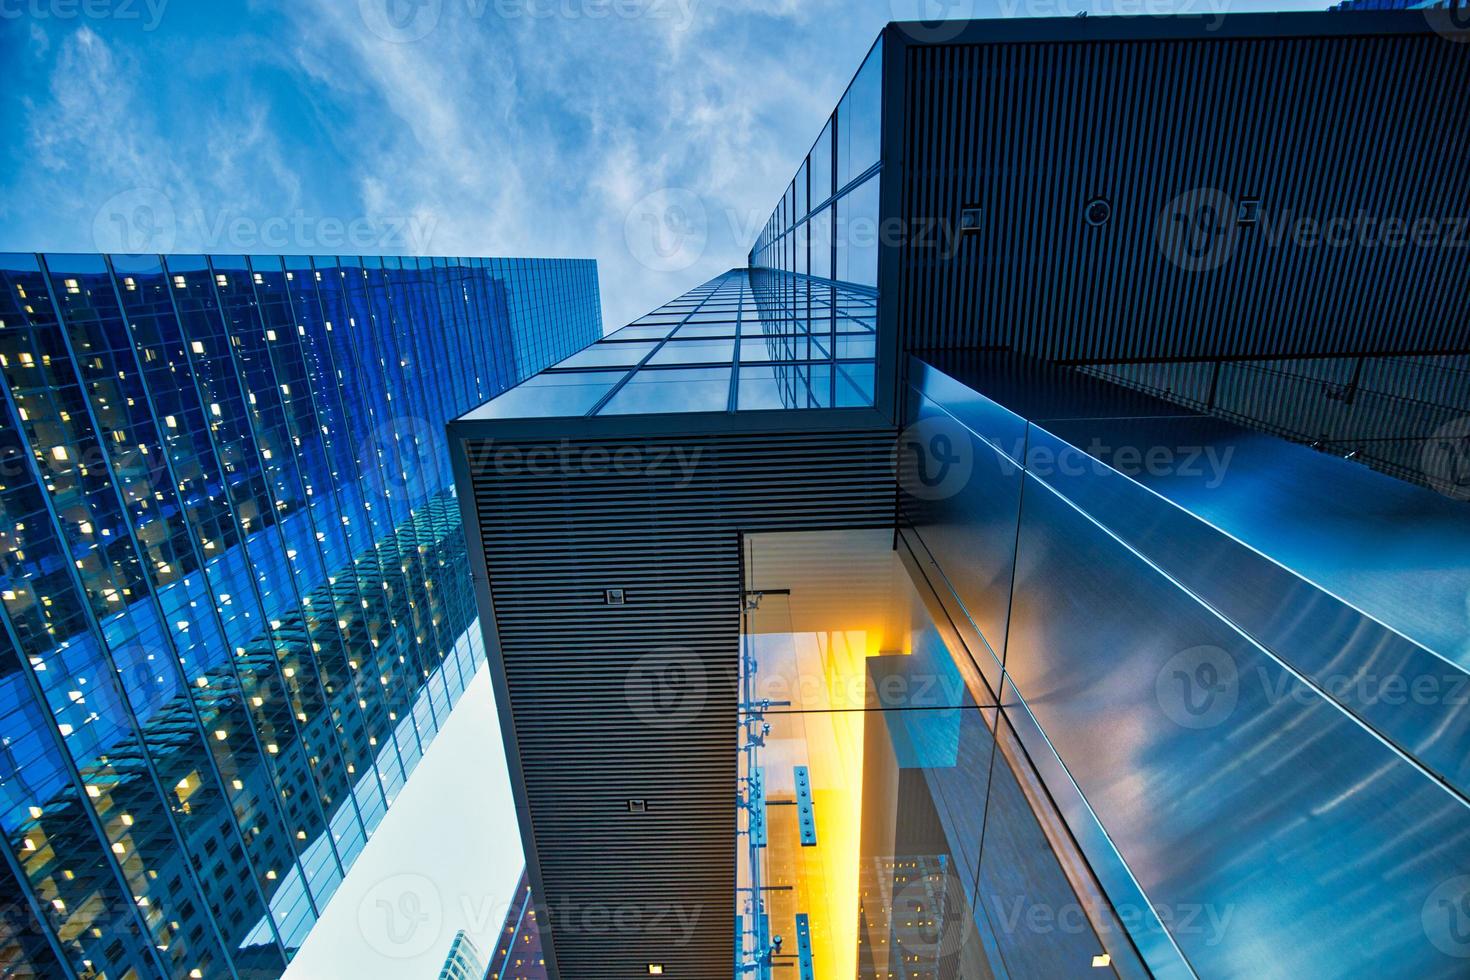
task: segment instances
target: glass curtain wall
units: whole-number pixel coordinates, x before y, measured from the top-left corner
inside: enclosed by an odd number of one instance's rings
[[[875,43],[758,236],[748,257],[752,289],[763,318],[770,323],[788,322],[819,336],[830,336],[834,344],[854,312],[876,308],[881,225],[880,216],[883,51],[881,38]]]
[[[758,303],[752,283],[755,273],[738,268],[707,282],[567,358],[471,413],[470,418],[501,418],[719,412],[872,406],[876,350],[875,299],[866,293],[838,286],[821,291],[804,319],[768,318]]]
[[[0,961],[15,972],[92,977],[275,978],[312,926],[483,658],[443,433],[445,422],[600,335],[592,263],[515,264],[481,259],[12,255],[0,258],[0,367],[7,383],[0,437],[0,809],[7,862],[27,914],[0,916]]]
[[[1128,940],[1116,929],[1094,924],[1096,892],[1079,865],[996,699],[905,567],[891,530],[758,534],[745,537],[738,885],[737,976],[845,979],[1113,976],[1113,957],[1130,958]],[[1052,917],[1038,927],[1038,911]]]

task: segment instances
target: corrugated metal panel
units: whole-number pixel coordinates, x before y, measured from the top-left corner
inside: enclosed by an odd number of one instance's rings
[[[945,250],[911,235],[901,252],[900,328],[909,350],[997,345],[1059,361],[1156,360],[1375,353],[1462,352],[1470,347],[1470,295],[1464,288],[1465,247],[1360,245],[1304,247],[1280,236],[1299,218],[1430,219],[1465,244],[1470,235],[1461,223],[1470,213],[1470,170],[1464,163],[1462,104],[1446,94],[1470,91],[1470,45],[1450,43],[1420,24],[1424,33],[1357,37],[1224,38],[1203,29],[1192,39],[908,46],[903,206],[916,231],[932,218],[953,228],[966,204],[983,208],[982,228]],[[1210,192],[1233,209],[1243,198],[1260,197],[1261,220],[1244,228],[1229,220],[1193,254],[1167,235],[1175,213],[1198,219]],[[1112,203],[1112,217],[1099,228],[1086,224],[1083,206],[1096,196]]]
[[[537,443],[467,440],[466,446],[523,786],[547,915],[543,923],[562,980],[646,975],[648,963],[662,963],[668,976],[710,978],[730,976],[735,883],[737,760],[737,682],[741,588],[740,532],[891,525],[895,519],[890,430],[674,437]],[[608,605],[607,589],[625,589],[625,605]],[[555,462],[526,467],[532,450]],[[646,812],[630,812],[630,800],[644,801]]]

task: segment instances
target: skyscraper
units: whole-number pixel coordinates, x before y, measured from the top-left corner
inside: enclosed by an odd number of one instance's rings
[[[524,872],[518,883],[499,936],[491,954],[486,980],[545,980],[547,975],[540,938],[539,919],[545,910],[537,907],[527,878]]]
[[[0,962],[9,976],[275,978],[298,947],[483,659],[443,432],[444,422],[597,339],[601,332],[594,263],[568,260],[314,257],[7,255],[0,258],[0,367],[7,383],[0,434],[0,620],[0,770],[9,908],[0,920]]]
[[[439,975],[439,980],[485,980],[485,967],[481,962],[478,949],[462,929],[456,935]]]
[[[1470,949],[1470,778],[1465,765],[1470,516],[1464,508],[1467,296],[1461,244],[1470,178],[1454,153],[1461,120],[1442,95],[1470,82],[1470,47],[1418,11],[892,23],[866,58],[739,269],[732,269],[451,423],[452,449],[531,883],[551,977],[826,977],[1462,975]]]

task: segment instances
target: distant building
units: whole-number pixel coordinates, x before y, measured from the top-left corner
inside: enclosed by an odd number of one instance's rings
[[[540,925],[528,878],[523,872],[501,931],[491,956],[489,969],[485,976],[486,980],[548,980],[540,932]]]
[[[439,980],[483,980],[485,968],[480,957],[480,951],[462,929],[456,935],[444,964],[439,975]]]

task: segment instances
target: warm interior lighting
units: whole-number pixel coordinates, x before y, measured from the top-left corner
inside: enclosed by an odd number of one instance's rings
[[[1110,954],[1104,953],[1093,956],[1091,965],[1095,968],[1103,968],[1111,965],[1111,961]]]
[[[648,964],[648,974],[654,976],[664,975],[664,967],[660,964]]]

